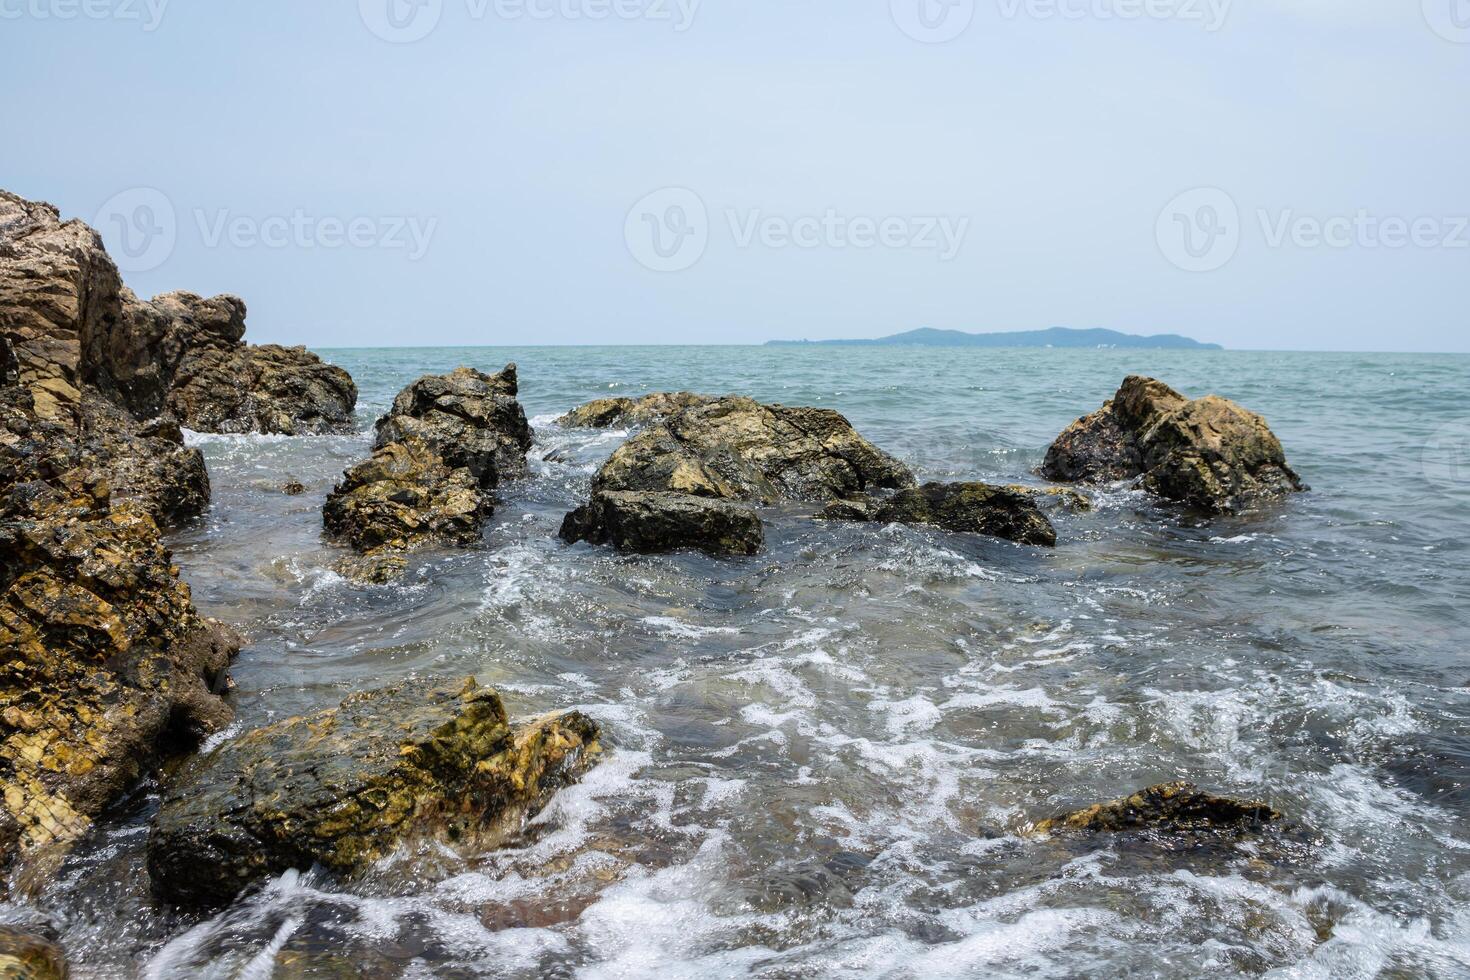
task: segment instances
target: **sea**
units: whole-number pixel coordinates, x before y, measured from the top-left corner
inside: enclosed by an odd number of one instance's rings
[[[59,931],[78,978],[862,978],[1467,978],[1470,961],[1470,357],[1349,353],[861,347],[619,347],[326,350],[362,391],[353,433],[319,437],[195,435],[214,482],[211,511],[168,539],[200,610],[241,627],[248,640],[232,669],[235,724],[211,743],[406,677],[475,678],[500,690],[515,717],[575,707],[601,722],[607,753],[580,783],[558,794],[509,847],[486,854],[412,844],[350,881],[303,867],[212,914],[178,914],[151,903],[144,855],[159,788],[150,781],[108,813],[40,894],[0,906],[0,921],[43,916]],[[1266,416],[1311,491],[1247,514],[1204,521],[1124,485],[1092,489],[1090,512],[1055,511],[1055,550],[917,527],[822,523],[800,504],[766,510],[766,550],[751,559],[627,555],[557,540],[561,518],[586,498],[593,472],[630,432],[562,429],[556,417],[590,398],[684,389],[835,409],[925,479],[1033,482],[1047,445],[1068,423],[1098,407],[1129,374],[1150,374],[1193,396],[1216,392]],[[345,552],[322,538],[321,503],[344,469],[369,453],[373,423],[407,382],[464,364],[490,371],[518,363],[522,399],[536,431],[528,478],[505,485],[480,547],[418,552],[397,585],[358,586],[331,571]],[[1172,779],[1274,806],[1290,829],[1226,841],[1107,835],[1037,839],[1030,822]]]

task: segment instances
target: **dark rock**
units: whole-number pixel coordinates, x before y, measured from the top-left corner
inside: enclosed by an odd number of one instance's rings
[[[466,546],[476,543],[494,509],[493,491],[503,480],[524,474],[532,434],[517,396],[516,366],[512,364],[493,377],[465,367],[446,375],[420,378],[397,395],[391,412],[377,423],[376,447],[372,458],[348,470],[327,498],[323,510],[324,524],[329,533],[361,552],[400,551],[435,542]],[[348,567],[369,573],[370,582],[401,562],[377,561]]]
[[[637,398],[617,397],[597,400],[578,406],[557,420],[557,424],[564,427],[605,428],[621,425],[646,425],[659,421],[681,410],[715,401],[714,397],[685,392],[658,392]]]
[[[678,493],[602,491],[594,493],[589,503],[566,516],[559,535],[569,543],[581,541],[611,545],[619,550],[643,553],[658,553],[696,548],[713,555],[753,555],[763,546],[763,524],[751,506]]]
[[[1020,484],[1006,484],[1003,489],[1028,497],[1041,508],[1054,508],[1072,512],[1087,512],[1093,509],[1092,500],[1084,493],[1068,487],[1036,487]]]
[[[928,483],[921,487],[903,490],[882,501],[842,500],[830,503],[822,513],[823,519],[869,521],[935,526],[947,531],[987,535],[1026,544],[1050,547],[1056,544],[1056,531],[1028,493],[982,483]]]
[[[578,712],[546,717],[512,728],[498,694],[468,681],[459,691],[415,680],[387,689],[351,695],[337,708],[258,729],[186,764],[169,784],[149,840],[148,861],[155,893],[168,901],[187,906],[221,906],[260,880],[290,869],[319,865],[343,875],[358,871],[409,839],[473,841],[477,849],[503,842],[558,789],[577,778],[599,753],[597,724]]]
[[[66,958],[63,951],[53,940],[6,926],[0,926],[0,976],[9,980],[66,980],[70,975]]]
[[[1127,378],[1113,399],[1099,411],[1081,419],[1064,431],[1049,449],[1040,473],[1048,478],[1066,482],[1104,482],[1142,477],[1142,486],[1153,494],[1208,512],[1231,512],[1307,489],[1286,461],[1281,445],[1262,417],[1214,394],[1192,401],[1157,380],[1135,376]]]
[[[1172,833],[1218,830],[1250,830],[1280,819],[1282,815],[1264,803],[1239,801],[1207,794],[1188,782],[1175,782],[1150,787],[1125,798],[1099,804],[1038,822],[1033,826],[1036,833],[1052,833],[1068,831],[1102,832],[1157,831]]]
[[[850,496],[878,488],[905,488],[915,484],[908,468],[863,439],[843,416],[832,410],[765,405],[748,398],[733,396],[710,400],[678,412],[625,443],[607,461],[594,479],[594,491],[662,491],[714,498],[769,503],[784,499],[814,501]]]
[[[289,496],[299,496],[306,492],[306,486],[298,480],[292,479],[282,485],[281,492]]]

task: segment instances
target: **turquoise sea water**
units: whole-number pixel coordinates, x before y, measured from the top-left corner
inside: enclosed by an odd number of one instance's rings
[[[362,387],[357,434],[303,439],[198,436],[215,483],[212,512],[172,537],[177,561],[204,611],[243,626],[250,640],[233,670],[239,731],[407,675],[478,678],[501,688],[515,714],[578,706],[603,722],[612,751],[584,783],[560,795],[516,848],[489,854],[410,850],[353,882],[293,873],[212,918],[184,918],[150,909],[141,852],[155,795],[146,786],[102,826],[33,907],[58,923],[84,977],[1196,977],[1458,977],[1470,975],[1470,357],[1292,353],[844,348],[600,348],[330,350]],[[562,515],[585,498],[592,472],[628,433],[560,430],[552,419],[588,398],[679,388],[835,408],[926,478],[1026,481],[1061,428],[1103,402],[1127,373],[1154,374],[1188,394],[1220,393],[1266,415],[1312,492],[1256,513],[1203,523],[1121,487],[1098,491],[1092,513],[1058,513],[1055,552],[923,529],[814,523],[800,506],[766,513],[768,550],[757,558],[627,557],[554,539]],[[481,549],[420,554],[399,587],[355,587],[329,571],[341,552],[320,540],[320,503],[341,470],[366,453],[372,420],[409,380],[466,364],[493,371],[514,359],[537,432],[530,479],[507,487]],[[1141,840],[1038,841],[1019,833],[1028,821],[1175,777],[1273,804],[1293,820],[1293,833],[1233,847],[1174,848]],[[278,491],[293,476],[310,488],[299,498]]]

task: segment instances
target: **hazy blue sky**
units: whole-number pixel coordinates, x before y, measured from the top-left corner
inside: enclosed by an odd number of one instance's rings
[[[1134,332],[1179,332],[1234,347],[1466,351],[1470,250],[1470,0],[702,0],[0,0],[0,185],[99,224],[137,292],[235,292],[248,301],[252,339],[327,345],[752,342],[775,338],[875,336],[922,326],[976,330],[1103,326]]]

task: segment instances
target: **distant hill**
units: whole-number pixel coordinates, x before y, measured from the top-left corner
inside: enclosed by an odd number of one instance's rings
[[[916,346],[1004,348],[1015,347],[1094,348],[1154,348],[1212,350],[1224,349],[1219,345],[1203,343],[1175,334],[1144,336],[1127,334],[1107,329],[1078,329],[1054,327],[1045,330],[979,334],[929,328],[922,328],[878,339],[802,341],[770,341],[767,345],[911,345]]]

